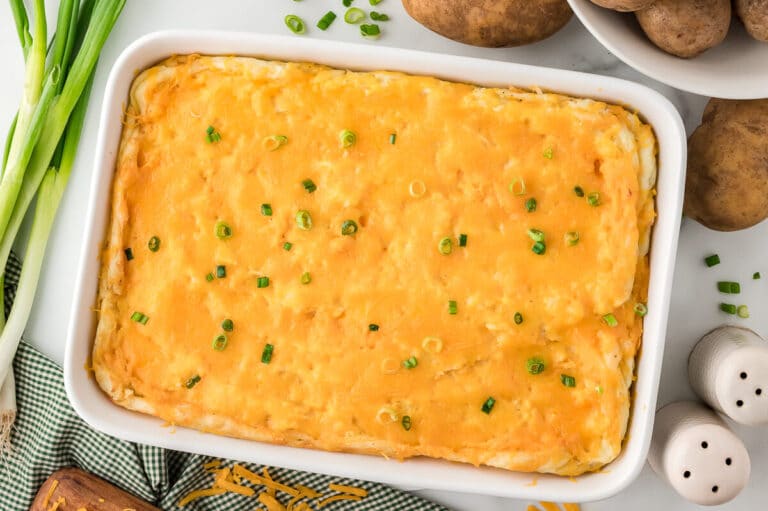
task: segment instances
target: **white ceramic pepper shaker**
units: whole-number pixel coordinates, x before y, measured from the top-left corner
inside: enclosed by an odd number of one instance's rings
[[[751,465],[748,453],[742,441],[728,428],[723,419],[710,409],[694,401],[680,401],[665,406],[656,413],[656,420],[649,455],[649,462],[653,470],[687,500],[702,505],[718,505],[730,501],[742,491],[749,479]]]
[[[696,394],[714,409],[724,414],[736,422],[746,425],[761,425],[768,424],[768,343],[751,330],[733,326],[722,326],[705,335],[694,348],[689,358],[688,369],[689,381]]]

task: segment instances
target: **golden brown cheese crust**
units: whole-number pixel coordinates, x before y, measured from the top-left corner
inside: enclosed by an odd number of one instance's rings
[[[400,459],[427,456],[509,469],[573,475],[601,467],[619,455],[629,416],[629,392],[643,325],[632,309],[646,297],[648,237],[654,216],[655,142],[651,129],[622,107],[550,94],[478,87],[392,72],[347,72],[310,64],[267,62],[251,58],[189,56],[172,58],[140,74],[132,87],[114,181],[112,216],[103,257],[93,362],[98,383],[117,404],[181,425],[230,436],[326,450],[377,453]],[[235,322],[223,352],[211,349],[225,317]],[[534,254],[528,228],[545,232],[546,253]],[[313,229],[297,229],[294,215],[303,208],[312,214]],[[234,236],[222,241],[213,234],[219,219],[231,225]],[[573,192],[576,186],[601,195],[596,208]],[[356,144],[343,149],[338,134],[346,128],[356,132]],[[286,134],[289,143],[272,152],[263,139]],[[360,227],[355,236],[342,236],[341,223],[353,218]],[[544,372],[530,375],[526,362],[536,356],[545,362]],[[442,237],[454,238],[452,254],[442,255],[437,246]],[[227,277],[208,282],[206,274],[225,264]],[[514,180],[524,180],[527,193],[518,196],[508,190]],[[260,361],[266,343],[275,346],[271,364]],[[564,238],[568,231],[579,232],[579,244],[569,247]],[[220,142],[206,143],[208,125],[221,134]],[[162,240],[157,253],[146,248],[152,235]],[[136,310],[150,318],[145,325],[130,319]],[[300,183],[309,177],[318,187],[309,194]],[[613,313],[619,326],[609,327],[601,317]],[[489,396],[496,400],[489,414],[480,409]],[[401,363],[413,355],[419,364],[410,370]],[[576,378],[574,388],[562,384],[562,374]],[[269,276],[269,288],[257,287],[259,276]],[[273,216],[261,215],[262,203],[271,204]],[[197,374],[201,380],[190,390],[184,383]],[[455,237],[467,233],[467,247],[459,247]],[[458,314],[449,314],[448,300],[457,301]],[[525,202],[535,197],[537,209],[528,213]],[[309,285],[299,281],[303,272],[312,273]],[[401,426],[404,415],[411,418],[410,431]],[[128,262],[123,249],[130,247],[135,258]]]

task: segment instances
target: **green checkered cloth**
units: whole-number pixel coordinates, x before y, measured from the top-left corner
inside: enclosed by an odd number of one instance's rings
[[[23,341],[14,360],[17,396],[18,416],[12,436],[13,453],[0,466],[0,509],[22,511],[28,509],[39,487],[49,475],[60,468],[74,466],[92,473],[165,510],[177,509],[177,502],[190,491],[213,486],[213,475],[205,472],[201,466],[212,458],[121,441],[93,430],[76,415],[66,398],[61,368]],[[325,506],[322,510],[333,511],[345,510],[368,511],[378,510],[397,511],[448,511],[442,506],[380,484],[270,467],[270,473],[277,481],[289,485],[303,484],[329,496],[328,484],[332,482],[365,488],[369,495],[359,502],[339,501]],[[183,509],[208,511],[264,509],[255,498],[230,493],[196,500]],[[7,315],[20,269],[18,260],[13,259],[6,269],[5,294]],[[252,464],[242,464],[250,470],[258,473],[264,467]],[[279,500],[285,505],[290,496],[278,493]],[[225,460],[222,466],[232,466],[234,462]],[[315,510],[318,500],[308,502]]]

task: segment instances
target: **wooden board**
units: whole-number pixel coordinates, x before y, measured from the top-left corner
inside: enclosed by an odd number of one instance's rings
[[[160,511],[159,509],[135,497],[98,477],[76,468],[66,468],[56,472],[50,476],[40,488],[29,511],[47,511],[54,507],[59,498],[63,498],[64,502],[59,505],[58,510],[63,511],[123,511],[127,510],[144,511]],[[48,499],[48,494],[55,481],[56,486]]]

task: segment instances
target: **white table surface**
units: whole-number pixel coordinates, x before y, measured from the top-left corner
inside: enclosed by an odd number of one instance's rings
[[[101,100],[108,70],[124,47],[143,34],[166,28],[217,29],[285,34],[284,15],[292,12],[305,18],[311,28],[306,36],[360,42],[356,28],[345,24],[340,17],[326,33],[314,28],[314,22],[329,9],[342,14],[341,0],[128,0],[123,14],[105,48],[101,59],[76,166],[53,232],[33,314],[24,337],[59,363],[63,360],[64,342],[74,285],[74,270],[79,252]],[[692,396],[686,377],[686,358],[695,341],[705,332],[733,318],[717,311],[716,279],[740,280],[743,289],[739,302],[749,304],[753,316],[738,323],[768,334],[768,315],[763,316],[768,285],[768,261],[763,257],[768,244],[768,222],[743,232],[725,234],[712,232],[689,220],[683,220],[659,404]],[[706,98],[684,93],[644,77],[621,62],[599,45],[575,18],[557,35],[541,43],[513,49],[482,49],[451,42],[422,28],[405,14],[399,0],[384,0],[376,9],[389,14],[393,21],[381,24],[385,35],[377,42],[370,43],[372,53],[379,46],[393,46],[586,71],[638,81],[662,92],[679,108],[689,133],[698,123]],[[646,467],[635,483],[624,492],[608,500],[583,506],[588,511],[692,510],[700,508],[681,499]],[[0,82],[0,132],[9,125],[18,103],[23,79],[23,65],[7,1],[0,1],[0,56],[5,76]],[[746,441],[752,460],[752,479],[745,491],[735,500],[719,509],[742,511],[764,509],[768,494],[768,430],[736,427],[737,433]],[[417,492],[456,510],[479,511],[524,510],[526,503],[507,499],[432,491]],[[724,264],[708,270],[701,260],[705,255],[719,253]],[[763,280],[751,281],[754,271],[763,271]],[[49,16],[55,16],[55,2],[49,0]],[[367,7],[365,0],[356,0],[361,7]]]

